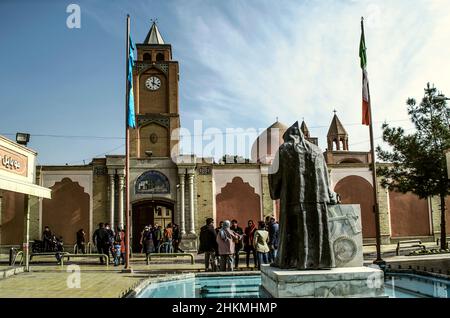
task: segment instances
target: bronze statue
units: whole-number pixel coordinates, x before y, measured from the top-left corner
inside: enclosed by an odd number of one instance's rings
[[[330,244],[327,211],[327,204],[337,204],[336,194],[330,190],[328,172],[324,157],[319,147],[306,140],[296,121],[283,135],[284,142],[279,148],[269,172],[269,180],[270,192],[272,199],[280,199],[280,242],[277,256],[273,265],[280,268],[311,269],[324,269],[334,267],[332,253]]]

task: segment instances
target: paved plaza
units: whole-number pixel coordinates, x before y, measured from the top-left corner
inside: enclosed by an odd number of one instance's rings
[[[32,260],[30,272],[20,273],[0,280],[0,298],[115,298],[122,297],[145,280],[149,278],[184,273],[204,272],[203,255],[195,255],[195,264],[191,264],[186,258],[165,258],[152,260],[147,266],[143,256],[134,257],[132,264],[133,273],[121,273],[122,266],[116,267],[112,265],[108,267],[100,265],[91,259],[79,259],[75,262],[66,262],[64,266],[58,265],[53,257]],[[386,261],[397,269],[399,264],[404,264],[403,268],[408,268],[412,262],[425,261],[431,262],[437,259],[446,259],[450,261],[450,255],[437,255],[409,257],[405,256],[395,256],[396,245],[383,245],[382,250]],[[365,246],[364,251],[366,263],[370,263],[375,252],[375,246]],[[74,269],[79,268],[80,288],[73,287]],[[0,258],[0,271],[10,268],[6,263],[7,255],[2,254]],[[244,257],[242,254],[239,270],[246,270]],[[425,243],[428,247],[432,247],[434,243]],[[422,265],[421,270],[428,265]],[[433,267],[428,266],[428,272]],[[80,267],[72,267],[76,264]],[[438,267],[434,264],[434,270]]]
[[[150,277],[164,275],[164,273],[191,272],[199,271],[203,265],[179,264],[154,264],[150,265],[138,264],[133,264],[133,273],[121,273],[121,267],[93,265],[80,265],[80,288],[72,287],[68,287],[73,283],[74,273],[71,266],[66,265],[62,267],[56,264],[54,265],[31,265],[31,272],[26,272],[6,278],[0,280],[0,298],[21,298],[25,297],[34,298],[75,298],[79,297],[88,298],[114,298],[121,297],[142,281]],[[7,269],[3,265],[1,269]]]

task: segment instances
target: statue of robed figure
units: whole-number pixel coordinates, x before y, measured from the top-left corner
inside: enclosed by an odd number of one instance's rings
[[[336,194],[330,190],[328,172],[324,157],[319,147],[305,139],[304,135],[299,128],[297,121],[283,135],[284,143],[280,146],[269,171],[269,183],[271,199],[280,199],[280,239],[278,253],[273,266],[288,269],[292,268],[299,269],[325,269],[334,267],[331,245],[330,246],[327,210],[327,204],[337,204]]]

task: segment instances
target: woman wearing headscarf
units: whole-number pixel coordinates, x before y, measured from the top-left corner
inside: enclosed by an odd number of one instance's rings
[[[244,250],[246,253],[246,264],[248,268],[249,266],[250,253],[254,254],[253,255],[254,263],[256,269],[257,265],[257,260],[256,251],[253,245],[254,236],[256,229],[256,227],[252,219],[248,221],[248,226],[245,228],[244,233]]]
[[[223,271],[230,270],[228,271],[233,271],[233,256],[235,252],[235,240],[239,240],[240,236],[230,229],[230,224],[231,225],[229,220],[225,220],[221,228],[220,228],[216,237],[216,241],[218,245],[218,251],[220,258],[220,270]]]

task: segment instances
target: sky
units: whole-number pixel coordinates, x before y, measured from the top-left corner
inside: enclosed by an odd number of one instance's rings
[[[173,58],[180,63],[180,104],[181,125],[192,131],[196,121],[201,120],[203,129],[247,128],[264,129],[277,119],[288,126],[304,118],[312,135],[319,138],[319,146],[325,149],[327,131],[335,109],[348,134],[350,150],[369,151],[369,129],[361,124],[361,71],[359,63],[360,18],[364,15],[368,63],[368,72],[373,112],[375,144],[381,144],[381,124],[385,122],[412,130],[405,107],[408,96],[420,100],[427,82],[434,83],[439,90],[450,96],[450,1],[444,0],[271,0],[206,0],[62,1],[23,1],[1,0],[0,38],[3,44],[0,53],[0,134],[14,140],[17,131],[31,133],[29,147],[38,151],[38,164],[87,164],[95,157],[124,153],[125,39],[125,19],[127,12],[131,17],[131,33],[135,43],[143,42],[153,19],[157,19],[159,29],[166,43],[172,44]],[[67,28],[67,5],[80,5],[81,28]],[[190,148],[184,140],[183,150]]]

